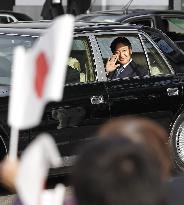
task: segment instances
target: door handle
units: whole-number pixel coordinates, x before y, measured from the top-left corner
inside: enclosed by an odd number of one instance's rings
[[[179,95],[179,89],[177,88],[167,88],[167,92],[168,96],[174,96]]]
[[[91,99],[91,104],[100,104],[104,103],[104,98],[101,94],[100,96],[92,96]]]
[[[151,100],[156,99],[156,95],[152,94],[150,94],[147,96],[149,100]]]

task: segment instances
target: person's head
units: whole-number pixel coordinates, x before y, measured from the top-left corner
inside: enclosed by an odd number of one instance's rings
[[[99,130],[99,137],[104,139],[105,138],[109,135],[118,135],[123,137],[125,136],[132,140],[133,141],[139,144],[143,144],[148,150],[151,154],[156,156],[160,164],[160,166],[162,170],[162,176],[164,180],[168,178],[170,175],[172,166],[170,154],[168,142],[169,136],[165,129],[159,124],[152,120],[147,118],[139,117],[128,116],[124,116],[122,117],[118,117],[111,120],[102,125]]]
[[[117,37],[117,38],[113,40],[110,47],[113,54],[116,54],[118,57],[118,62],[121,64],[126,64],[130,61],[132,53],[132,49],[130,41],[125,37]]]
[[[161,197],[162,182],[159,167],[156,165],[157,161],[146,151],[142,145],[134,143],[126,137],[124,138],[114,136],[103,140],[98,140],[83,150],[76,163],[73,170],[73,182],[74,192],[76,199],[76,203],[80,205],[120,205],[124,204],[133,205],[158,205],[160,201]]]

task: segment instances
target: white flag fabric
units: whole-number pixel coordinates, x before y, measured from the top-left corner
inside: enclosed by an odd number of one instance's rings
[[[10,95],[9,107],[8,120],[9,125],[17,129],[25,129],[33,127],[39,124],[44,110],[45,105],[50,101],[60,101],[62,98],[66,72],[67,62],[71,47],[73,37],[74,21],[74,17],[71,15],[63,15],[63,16],[56,18],[53,23],[30,49],[26,50],[22,47],[17,47],[15,51],[13,63],[12,84]]]
[[[57,184],[55,188],[53,189],[47,190],[43,190],[43,191],[41,195],[41,200],[40,205],[63,205],[65,193],[65,189],[64,185],[60,184]]]
[[[61,3],[61,0],[52,0],[52,3],[57,3],[55,4]]]
[[[46,134],[41,134],[43,135],[38,136],[28,147],[23,153],[20,162],[15,184],[16,184],[16,189],[19,196],[24,205],[40,205],[41,201],[41,196],[43,192],[45,183],[48,175],[49,169],[49,168],[53,167],[58,167],[62,165],[62,160],[56,145],[53,139],[50,135]]]

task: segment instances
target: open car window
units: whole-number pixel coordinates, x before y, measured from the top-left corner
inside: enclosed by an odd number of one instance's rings
[[[148,66],[145,53],[144,52],[141,42],[138,35],[129,35],[119,34],[118,36],[112,35],[104,35],[97,37],[97,41],[100,48],[104,64],[104,69],[106,66],[106,65],[108,58],[112,56],[112,53],[110,47],[112,41],[119,36],[125,37],[131,42],[132,48],[132,58],[137,64],[146,69],[149,69]]]
[[[90,50],[90,46],[89,45],[86,37],[83,37],[79,38],[75,38],[73,41],[73,43],[69,59],[68,58],[67,72],[66,79],[65,83],[67,84],[76,83],[80,83],[94,81],[95,79],[93,67],[93,62]]]

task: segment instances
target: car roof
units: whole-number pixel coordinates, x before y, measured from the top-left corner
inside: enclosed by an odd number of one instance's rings
[[[89,13],[91,14],[101,14],[99,13],[104,14],[136,14],[134,13],[143,14],[183,14],[184,16],[184,12],[179,10],[157,10],[149,9],[151,10],[147,9],[146,10],[144,9],[131,9],[125,10],[127,9],[120,9],[116,10],[111,10],[99,11]]]
[[[156,16],[160,15],[167,16],[173,16],[184,17],[184,13],[183,11],[171,10],[152,10],[136,9],[132,9],[126,10],[120,9],[122,10],[112,10],[98,11],[92,12],[88,14],[83,14],[76,16],[77,20],[93,21],[99,21],[100,23],[100,17],[104,16],[104,17],[108,16],[107,17],[106,21],[109,18],[114,22],[118,22],[129,17],[138,16],[143,16],[141,15],[148,16]],[[113,17],[112,20],[110,17]],[[103,21],[104,21],[103,17],[102,20]]]
[[[34,29],[44,29],[50,26],[48,25],[51,25],[52,21],[17,21],[19,22],[14,22],[7,24],[0,24],[0,29],[3,28],[22,29],[20,28],[25,29],[29,29],[27,28]]]
[[[53,22],[54,21],[39,21],[35,22],[16,22],[8,24],[0,24],[0,32],[7,31],[11,32],[15,31],[19,33],[22,32],[27,33],[31,32],[32,33],[42,33],[44,29],[48,28]],[[75,24],[75,32],[93,32],[101,30],[105,31],[106,30],[117,29],[115,30],[122,29],[128,29],[137,30],[144,26],[136,25],[129,25],[127,24],[123,25],[119,23],[104,23],[84,22],[76,21]]]

